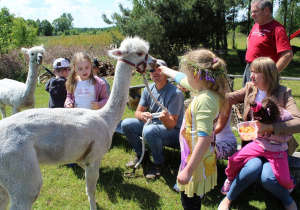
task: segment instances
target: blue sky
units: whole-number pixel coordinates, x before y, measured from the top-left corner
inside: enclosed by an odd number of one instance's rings
[[[102,19],[102,14],[105,13],[109,19],[114,12],[120,12],[119,5],[120,3],[126,8],[132,9],[132,5],[130,0],[0,0],[0,7],[7,7],[11,13],[15,14],[15,16],[25,18],[23,19],[41,20],[48,20],[51,24],[54,19],[58,18],[64,13],[70,13],[74,19],[73,23],[75,27],[83,28],[84,27],[101,28],[110,26],[105,23]]]

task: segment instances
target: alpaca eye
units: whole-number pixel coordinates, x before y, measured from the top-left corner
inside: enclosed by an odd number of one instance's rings
[[[142,56],[144,54],[142,52],[138,52],[137,54],[138,56]]]
[[[34,56],[36,54],[32,53],[31,56]]]

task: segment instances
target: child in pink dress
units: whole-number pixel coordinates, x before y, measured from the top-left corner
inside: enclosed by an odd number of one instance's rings
[[[291,139],[292,135],[284,135],[276,136],[271,133],[265,133],[263,134],[258,134],[258,136],[253,142],[249,143],[236,153],[228,159],[228,166],[225,171],[227,177],[221,190],[222,194],[226,195],[230,188],[232,182],[240,171],[249,160],[255,157],[264,157],[269,161],[275,176],[279,184],[286,188],[291,192],[295,186],[294,181],[289,172],[289,168],[287,158],[287,154],[286,150],[288,149],[287,141]],[[253,114],[254,119],[266,124],[282,121],[287,121],[293,118],[291,114],[284,109],[279,107],[270,99],[266,98],[260,103],[255,101],[250,104]]]

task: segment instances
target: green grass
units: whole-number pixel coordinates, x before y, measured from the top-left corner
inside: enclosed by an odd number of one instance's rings
[[[161,177],[154,181],[147,181],[144,176],[149,165],[144,166],[137,169],[135,178],[127,178],[123,177],[124,172],[132,171],[125,168],[125,163],[133,157],[134,153],[125,138],[119,134],[115,134],[113,140],[111,148],[105,156],[99,169],[100,175],[97,185],[96,197],[99,209],[181,209],[180,195],[172,190],[175,181],[180,160],[180,151],[167,148],[164,149],[164,155],[166,158],[166,169]],[[89,209],[89,205],[85,191],[85,180],[83,176],[84,171],[80,167],[70,168],[66,166],[41,166],[44,181],[40,196],[35,203],[33,209]],[[280,201],[275,199],[274,196],[264,190],[261,185],[256,183],[247,188],[247,191],[241,194],[238,199],[234,202],[231,209],[277,209],[282,207]],[[222,186],[225,179],[224,171],[227,165],[227,161],[218,161],[218,186],[207,194],[203,200],[203,204],[202,209],[216,209],[223,196],[219,191]],[[48,107],[48,94],[44,89],[44,84],[37,85],[36,96],[36,108]],[[131,85],[141,84],[142,77],[138,75],[133,75]],[[134,117],[134,111],[126,108],[123,118]],[[298,107],[300,103],[300,89],[293,88],[294,97],[298,99]],[[300,197],[300,191],[298,188],[293,195],[294,198]],[[288,82],[290,87],[294,87],[299,84],[296,82]],[[237,86],[241,85],[241,79],[236,79],[235,84]],[[300,144],[300,135],[295,135]],[[109,83],[112,84],[112,79],[108,78]],[[300,201],[298,200],[296,205],[300,206]],[[9,112],[10,108],[6,110]]]
[[[104,157],[99,171],[100,175],[97,185],[96,198],[99,209],[181,209],[180,194],[173,191],[172,188],[175,182],[180,161],[180,151],[167,148],[165,148],[164,152],[166,167],[164,173],[159,179],[152,181],[147,181],[144,174],[149,166],[146,165],[137,169],[135,178],[127,178],[123,177],[124,172],[131,171],[125,168],[125,163],[133,157],[134,153],[130,145],[122,135],[115,134],[113,138],[111,149]],[[44,181],[41,193],[34,205],[32,209],[89,209],[89,205],[85,189],[85,180],[83,175],[84,171],[80,167],[70,168],[66,166],[41,166]],[[263,189],[260,184],[254,183],[244,192],[240,194],[237,200],[233,202],[231,209],[249,210],[262,209],[283,209],[281,202],[272,195]],[[218,161],[218,185],[206,195],[202,202],[202,209],[216,209],[223,196],[219,191],[222,186],[225,179],[224,171],[227,165],[227,161]],[[229,73],[234,74],[242,74],[244,68],[236,57],[235,51],[231,51],[229,56],[224,57],[228,65]],[[37,85],[36,96],[36,108],[44,108],[48,107],[48,94],[44,89],[44,84]],[[294,97],[299,108],[300,106],[300,93],[299,82],[291,81],[281,81],[282,84],[292,88]],[[141,75],[135,74],[132,79],[131,85],[141,84],[143,82]],[[293,196],[298,206],[300,206],[300,192],[299,188],[294,191]],[[123,119],[134,116],[134,110],[125,109]],[[285,69],[287,76],[296,75],[300,76],[299,70],[295,71]],[[291,64],[287,69],[299,69],[299,64],[300,60],[298,56],[295,66]],[[235,79],[235,89],[241,88],[242,79]],[[296,139],[300,144],[300,134],[295,134]],[[243,45],[243,41],[237,41],[238,47]],[[113,78],[107,78],[108,81],[112,86]],[[8,117],[11,113],[11,108],[7,108]]]

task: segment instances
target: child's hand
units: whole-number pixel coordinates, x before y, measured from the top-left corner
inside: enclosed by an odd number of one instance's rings
[[[66,108],[74,108],[73,104],[71,103],[69,104],[68,105],[67,103]]]
[[[256,121],[256,123],[258,127],[258,129],[257,133],[260,134],[266,133],[270,133],[274,131],[272,124],[265,124],[258,121]]]
[[[192,174],[189,174],[187,170],[185,169],[187,168],[183,169],[178,175],[177,178],[178,182],[182,185],[184,185],[188,184],[189,180],[190,181]]]
[[[91,106],[92,110],[99,110],[100,108],[100,107],[99,103],[95,102],[91,102]]]
[[[160,67],[156,68],[156,72],[162,75],[164,75],[163,70],[168,67],[162,66],[158,66]]]
[[[183,92],[188,92],[189,90],[185,88],[180,85],[177,85],[177,88]]]

